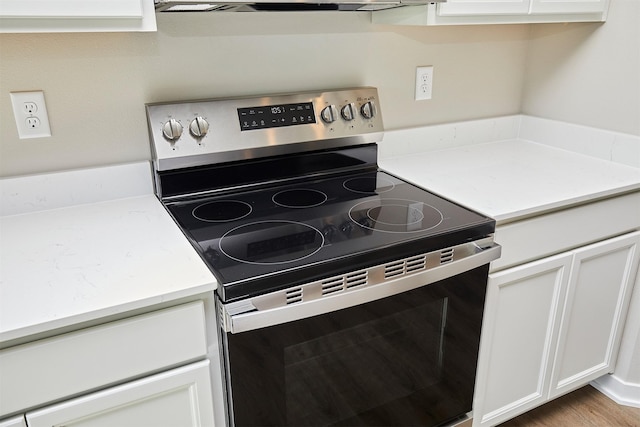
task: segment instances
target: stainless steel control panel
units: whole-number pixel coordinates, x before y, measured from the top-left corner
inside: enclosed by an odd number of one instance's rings
[[[148,104],[146,108],[154,162],[157,172],[195,166],[342,146],[376,142],[382,139],[383,127],[377,90],[371,87],[364,87],[340,90],[309,92],[257,97],[217,99],[167,103]]]

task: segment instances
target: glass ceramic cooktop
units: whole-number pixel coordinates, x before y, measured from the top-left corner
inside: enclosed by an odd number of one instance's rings
[[[487,218],[381,171],[371,171],[219,196],[171,203],[168,208],[212,270],[223,288],[221,293],[232,299],[249,294],[263,293],[360,267],[378,264],[389,260],[451,246],[493,232],[493,220]]]

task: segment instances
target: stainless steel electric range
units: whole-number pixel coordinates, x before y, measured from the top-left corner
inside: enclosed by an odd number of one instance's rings
[[[377,89],[361,88],[254,97],[151,104],[147,106],[157,195],[219,281],[217,296],[229,425],[241,426],[402,426],[432,426],[456,423],[469,417],[471,406],[489,263],[500,255],[500,247],[493,242],[494,221],[377,168],[377,145],[384,133]]]

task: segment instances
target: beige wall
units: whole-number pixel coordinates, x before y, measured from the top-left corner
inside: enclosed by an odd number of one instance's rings
[[[586,24],[552,24],[532,26],[530,49],[527,60],[522,111],[527,114],[636,135],[640,135],[640,0],[611,0],[608,21],[602,25]]]
[[[444,27],[398,27],[371,24],[368,13],[344,13],[158,14],[158,33],[70,34],[0,34],[0,177],[141,160],[150,157],[143,104],[149,102],[365,85],[378,86],[387,130],[523,112],[532,115],[640,135],[640,0],[612,0],[609,19],[605,24],[496,25]],[[10,102],[9,91],[44,89],[53,134],[51,138],[18,140]],[[417,65],[435,65],[433,100],[413,102],[414,71]]]
[[[149,102],[365,85],[379,87],[385,124],[388,129],[516,113],[520,111],[526,49],[530,29],[527,25],[438,28],[384,26],[371,24],[368,13],[344,13],[158,14],[158,33],[86,34],[0,34],[0,175],[16,175],[141,160],[150,157],[144,105]],[[9,91],[44,89],[53,134],[52,138],[19,140],[11,109]],[[413,101],[414,72],[417,65],[435,65],[433,100],[418,102]]]

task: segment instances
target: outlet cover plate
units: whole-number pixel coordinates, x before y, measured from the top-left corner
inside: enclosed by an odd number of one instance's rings
[[[415,100],[427,100],[432,98],[433,81],[433,66],[418,66],[416,69],[415,92]]]
[[[30,92],[12,92],[10,93],[19,139],[39,138],[51,136],[50,126],[43,91],[32,91]]]

